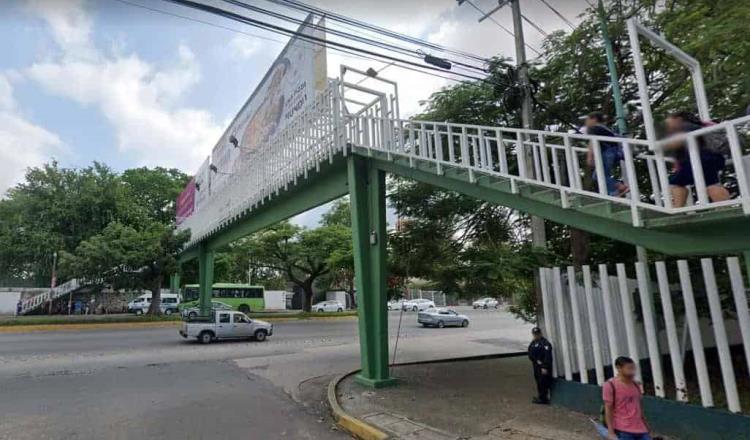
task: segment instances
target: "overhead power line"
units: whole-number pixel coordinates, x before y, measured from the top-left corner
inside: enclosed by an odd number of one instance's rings
[[[329,27],[325,28],[314,23],[310,23],[310,27],[317,30],[323,30],[329,34],[366,44],[397,52],[420,60],[425,58],[413,49],[400,46],[385,41],[368,38],[361,35],[357,35]],[[249,4],[245,2],[237,0],[222,0],[226,3],[245,9],[263,14],[298,25],[303,24],[304,20]],[[485,68],[480,66],[473,65],[454,60],[448,59],[451,64],[485,73]]]
[[[539,0],[561,19],[573,30],[577,27],[568,19],[558,10],[549,3],[548,0]]]
[[[184,15],[179,14],[148,6],[126,0],[111,0],[127,5],[150,11],[156,13],[202,24],[229,31],[235,33],[284,45],[286,42],[281,40],[272,38],[258,34],[243,31],[230,27]],[[411,71],[443,79],[459,83],[466,83],[466,81],[429,71],[425,71],[414,67],[402,65],[395,62],[390,62],[385,67],[392,66]],[[367,56],[343,49],[337,48],[332,49],[354,58],[383,62],[382,60],[371,56]],[[318,43],[309,43],[313,45],[322,45]],[[379,72],[383,70],[382,67]]]
[[[191,8],[226,18],[258,28],[288,36],[293,37],[335,50],[347,53],[355,53],[381,61],[385,60],[395,62],[399,67],[408,68],[424,73],[428,71],[457,76],[462,78],[490,83],[496,85],[508,86],[508,83],[502,83],[456,71],[450,71],[437,67],[426,65],[362,48],[305,34],[300,32],[248,17],[213,6],[204,4],[189,0],[162,0],[175,4]]]
[[[351,25],[374,32],[378,34],[442,52],[464,57],[485,63],[489,61],[486,57],[482,57],[463,50],[449,48],[432,42],[396,32],[386,28],[382,27],[315,6],[307,4],[298,0],[265,0],[272,3],[296,9],[301,11],[325,16],[326,18]]]
[[[522,15],[523,20],[527,22],[530,25],[538,32],[545,37],[548,37],[549,35],[547,32],[531,20],[526,16]]]
[[[510,35],[515,38],[514,32],[496,20],[491,16],[486,17],[500,28]],[[472,6],[475,9],[483,15],[481,16],[487,16],[487,13],[477,6],[473,1],[469,0],[465,0],[465,2]],[[541,56],[543,54],[532,46],[527,43],[526,42],[525,46],[537,54],[537,56]]]

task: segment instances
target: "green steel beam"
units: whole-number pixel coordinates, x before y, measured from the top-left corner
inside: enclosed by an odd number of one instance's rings
[[[170,291],[174,293],[178,293],[180,286],[180,274],[178,273],[174,273],[170,278]]]
[[[446,174],[441,176],[436,173],[433,164],[419,164],[413,168],[409,166],[408,160],[394,160],[390,161],[376,153],[371,159],[381,170],[500,205],[593,233],[635,245],[643,246],[651,250],[671,255],[698,255],[735,253],[750,249],[750,234],[742,234],[737,231],[747,230],[750,225],[750,218],[746,216],[732,216],[707,222],[693,222],[681,223],[672,219],[672,224],[657,228],[635,227],[628,222],[591,214],[574,209],[565,209],[557,204],[544,200],[536,200],[533,195],[523,191],[519,194],[514,194],[509,190],[492,183],[487,179],[477,179],[476,183],[471,183],[467,174],[445,170]]]
[[[211,299],[212,293],[212,287],[214,283],[214,252],[207,247],[203,242],[199,246],[199,255],[198,259],[199,269],[199,300],[200,316],[208,316],[210,312]]]
[[[262,205],[258,206],[218,232],[204,240],[208,249],[215,251],[239,239],[289,218],[336,199],[348,193],[347,180],[347,171],[345,158],[337,156],[332,163],[322,163],[319,172],[311,171],[307,179],[300,178],[296,185],[290,183],[289,190],[282,190],[275,196]],[[198,243],[182,252],[180,256],[180,264],[199,257]]]
[[[351,201],[352,232],[359,317],[358,323],[360,339],[361,371],[356,377],[356,381],[366,386],[377,388],[391,385],[396,381],[389,376],[388,359],[388,325],[386,287],[386,255],[385,172],[374,167],[372,162],[363,157],[351,156],[348,159],[348,177]]]

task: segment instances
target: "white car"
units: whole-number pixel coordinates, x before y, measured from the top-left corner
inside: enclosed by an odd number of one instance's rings
[[[323,301],[316,304],[312,305],[311,310],[314,312],[343,312],[345,307],[342,303],[336,300],[331,300],[327,301]]]
[[[401,299],[397,300],[393,300],[388,302],[387,304],[387,308],[389,311],[394,310],[401,310],[403,309],[403,305],[406,300],[404,299]]]
[[[254,339],[260,342],[265,341],[267,337],[273,335],[273,325],[267,322],[255,319],[251,319],[241,312],[227,311],[216,311],[209,317],[198,320],[188,320],[184,321],[179,332],[182,337],[187,338],[196,338],[200,343],[207,344],[220,339],[242,339],[249,338]]]
[[[497,308],[499,303],[496,299],[487,297],[489,298],[484,298],[474,301],[472,305],[474,309],[478,309],[480,308],[484,309],[493,308]]]
[[[414,299],[412,300],[407,300],[403,302],[402,309],[406,311],[410,310],[415,312],[419,311],[423,311],[427,310],[431,308],[435,308],[435,304],[433,301],[426,299]]]

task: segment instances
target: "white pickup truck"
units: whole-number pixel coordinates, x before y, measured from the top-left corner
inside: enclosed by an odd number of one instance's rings
[[[188,319],[184,321],[179,332],[184,338],[197,338],[200,343],[207,344],[220,339],[254,339],[258,341],[265,341],[267,337],[273,335],[273,325],[264,321],[250,318],[242,312],[230,311],[215,311],[207,318]]]

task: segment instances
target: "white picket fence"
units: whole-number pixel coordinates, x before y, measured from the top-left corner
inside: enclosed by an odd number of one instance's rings
[[[719,270],[726,268],[731,292],[721,292],[716,280],[715,261],[710,258],[700,259],[700,265],[679,259],[676,264],[677,275],[670,279],[668,263],[661,261],[652,264],[634,263],[635,279],[628,278],[626,264],[617,264],[614,273],[603,263],[596,270],[584,265],[579,272],[572,266],[565,268],[540,268],[543,298],[544,328],[555,349],[554,375],[573,381],[575,373],[581,382],[601,385],[606,379],[605,374],[617,356],[628,356],[636,360],[648,360],[650,367],[650,382],[657,397],[673,397],[679,401],[688,401],[684,362],[688,339],[693,356],[701,401],[704,407],[714,407],[714,401],[705,354],[706,348],[716,348],[718,355],[722,381],[728,409],[733,412],[741,412],[735,374],[729,347],[742,345],[750,372],[750,320],[745,283],[738,257],[730,257],[716,263]],[[670,360],[673,380],[667,390],[662,362],[665,357]],[[721,296],[731,298],[731,318],[723,312]],[[708,303],[709,316],[700,316],[698,304]],[[675,309],[685,313],[676,315]],[[633,299],[637,292],[638,304]],[[658,301],[660,313],[656,313]]]

